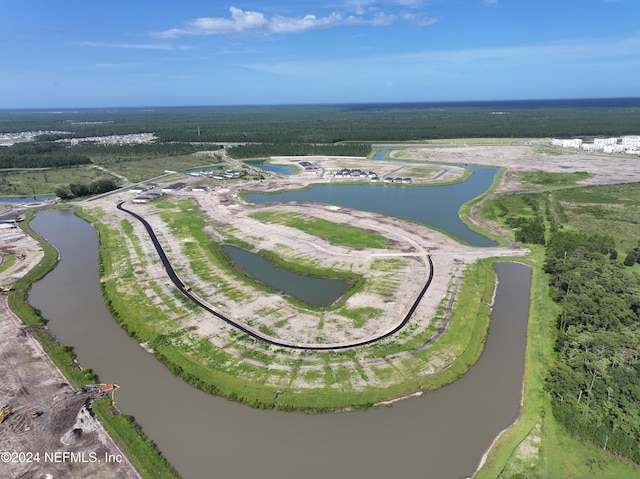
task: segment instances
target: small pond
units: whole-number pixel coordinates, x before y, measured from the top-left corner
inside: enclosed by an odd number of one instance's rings
[[[282,165],[272,164],[265,160],[261,160],[259,161],[247,161],[246,163],[252,166],[257,167],[266,171],[287,175],[291,175],[296,173],[296,169],[294,167],[287,165]]]
[[[284,269],[273,264],[258,254],[250,252],[232,245],[223,245],[223,249],[230,259],[241,269],[259,281],[276,290],[281,291],[292,297],[313,305],[324,305],[332,303],[342,296],[349,285],[345,281],[333,278],[325,278],[300,274]]]

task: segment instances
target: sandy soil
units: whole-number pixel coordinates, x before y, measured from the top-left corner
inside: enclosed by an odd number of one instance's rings
[[[0,294],[0,376],[2,380],[0,391],[0,405],[13,405],[13,413],[0,426],[0,478],[12,478],[136,478],[140,477],[86,406],[92,400],[89,395],[74,390],[44,352],[39,344],[9,308],[6,294]],[[12,267],[0,273],[0,283],[10,287],[15,280],[31,269],[43,257],[39,244],[18,229],[8,233],[0,234],[0,250],[18,255],[19,259]],[[105,462],[105,454],[121,457],[120,462]],[[41,414],[36,419],[30,415],[34,412]],[[77,452],[77,456],[64,455]],[[7,457],[6,453],[18,453]]]
[[[527,171],[566,172],[584,171],[594,175],[581,184],[609,184],[640,181],[640,160],[637,156],[596,154],[571,150],[553,150],[554,154],[541,153],[548,144],[537,146],[524,144],[515,146],[495,145],[459,145],[402,147],[392,153],[392,157],[419,159],[447,164],[454,163],[505,167],[510,172],[509,179],[498,192],[518,190],[520,186],[515,178],[516,174]]]

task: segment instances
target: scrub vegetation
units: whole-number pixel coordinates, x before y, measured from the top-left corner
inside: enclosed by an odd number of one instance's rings
[[[112,175],[92,165],[79,166],[60,168],[9,169],[0,171],[0,196],[18,196],[51,195],[55,194],[56,189],[66,187],[71,184],[85,184],[101,180],[115,180]]]
[[[578,182],[585,180],[593,176],[590,173],[577,171],[564,173],[554,172],[546,172],[536,171],[534,172],[528,172],[518,175],[517,180],[523,183],[525,187],[540,188],[540,186],[549,187],[557,187],[576,186]]]

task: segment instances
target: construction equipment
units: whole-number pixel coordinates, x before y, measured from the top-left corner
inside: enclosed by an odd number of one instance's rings
[[[111,392],[111,399],[112,405],[115,405],[115,399],[114,395],[116,390],[120,388],[120,386],[116,384],[108,384],[103,383],[99,384],[90,384],[85,386],[84,389],[88,391],[92,391],[104,394],[106,395],[109,392]]]
[[[37,419],[38,417],[42,415],[42,412],[37,411],[33,411],[31,414],[31,418],[33,419]]]
[[[13,412],[13,406],[11,405],[4,405],[0,411],[0,423],[4,422]]]
[[[10,292],[11,290],[11,288],[3,285],[0,285],[0,292]]]

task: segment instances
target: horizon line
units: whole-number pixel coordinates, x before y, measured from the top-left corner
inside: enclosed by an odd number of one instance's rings
[[[73,106],[65,107],[61,106],[45,107],[0,107],[0,111],[4,112],[17,111],[30,111],[35,113],[40,112],[46,113],[67,112],[74,110],[95,110],[124,109],[149,110],[169,108],[247,108],[252,107],[256,108],[299,107],[344,106],[379,105],[471,105],[510,103],[541,103],[615,101],[640,101],[640,96],[622,97],[544,98],[503,99],[483,100],[446,100],[430,101],[426,100],[412,101],[378,101],[344,102],[304,103],[275,103],[253,104],[249,103],[243,104],[191,104],[159,105],[99,106]]]

